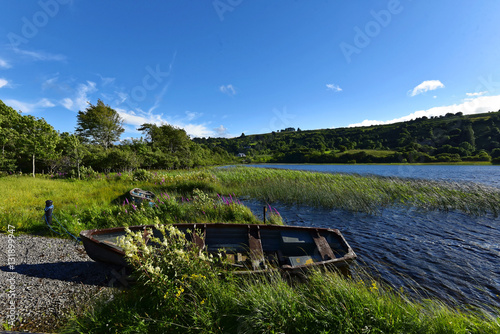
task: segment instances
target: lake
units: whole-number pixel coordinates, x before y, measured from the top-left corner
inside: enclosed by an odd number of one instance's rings
[[[478,217],[456,212],[428,211],[409,208],[383,208],[380,213],[375,215],[301,206],[290,206],[277,203],[270,203],[279,210],[287,224],[292,225],[338,228],[358,255],[358,262],[396,288],[411,291],[416,288],[417,294],[424,297],[435,297],[456,305],[469,304],[485,308],[500,307],[500,218],[488,215]],[[417,178],[424,178],[457,182],[476,182],[500,188],[500,166],[452,166],[436,165],[420,166],[378,165],[301,165],[265,164],[257,167],[284,168],[346,173],[369,174]],[[248,199],[243,201],[256,215],[261,217],[264,203]]]

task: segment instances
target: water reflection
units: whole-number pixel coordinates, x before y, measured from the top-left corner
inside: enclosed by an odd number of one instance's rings
[[[500,218],[491,216],[474,217],[458,212],[429,212],[417,209],[397,208],[385,208],[377,215],[304,207],[275,204],[285,221],[290,225],[338,228],[359,257],[359,261],[397,289],[402,288],[409,291],[418,286],[418,294],[424,297],[435,297],[457,304],[469,304],[484,307],[493,306],[500,307],[500,267],[498,263],[500,259]],[[262,202],[250,200],[243,202],[258,216],[262,216]]]

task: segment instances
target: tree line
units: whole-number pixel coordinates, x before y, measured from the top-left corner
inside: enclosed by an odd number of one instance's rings
[[[1,147],[0,164],[0,172],[9,173],[42,173],[80,178],[84,174],[92,173],[96,171],[108,173],[133,170],[141,168],[172,169],[222,164],[234,162],[234,157],[223,149],[215,147],[211,148],[202,143],[195,143],[184,130],[168,124],[143,124],[138,130],[143,133],[143,137],[136,139],[119,140],[124,131],[123,120],[116,111],[100,100],[94,105],[90,103],[85,111],[79,111],[77,117],[77,127],[73,133],[57,131],[42,118],[37,118],[31,115],[25,115],[6,105],[0,99],[0,143]]]

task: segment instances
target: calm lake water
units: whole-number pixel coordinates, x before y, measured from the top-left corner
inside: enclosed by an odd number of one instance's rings
[[[338,228],[358,255],[358,262],[366,266],[386,281],[398,289],[403,287],[407,292],[417,286],[419,295],[430,297],[436,297],[449,302],[459,304],[470,304],[487,308],[500,306],[500,218],[489,215],[479,217],[471,216],[458,212],[423,211],[418,209],[384,208],[380,214],[374,215],[316,208],[290,206],[277,203],[270,203],[279,210],[287,224],[292,225]],[[336,172],[434,179],[461,182],[478,182],[491,186],[500,187],[500,166],[455,166],[337,165],[264,165],[274,168],[306,169],[327,172]],[[242,202],[253,210],[257,216],[262,216],[262,207],[265,203],[249,200]]]

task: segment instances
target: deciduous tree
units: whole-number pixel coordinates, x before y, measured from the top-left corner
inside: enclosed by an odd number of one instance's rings
[[[119,140],[120,136],[124,131],[123,125],[123,120],[117,112],[109,106],[104,104],[100,99],[96,105],[92,105],[91,102],[85,111],[79,111],[77,117],[77,124],[76,133],[80,136],[88,140],[92,143],[98,144],[102,146],[106,149],[114,142]]]

